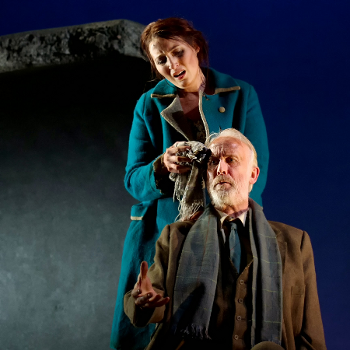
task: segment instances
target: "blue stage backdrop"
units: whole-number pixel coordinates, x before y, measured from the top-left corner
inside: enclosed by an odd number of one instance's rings
[[[350,342],[348,337],[350,306],[348,274],[350,262],[349,251],[350,240],[349,229],[350,225],[346,199],[350,196],[347,176],[350,172],[349,150],[350,106],[350,37],[349,2],[345,0],[336,1],[328,0],[259,0],[239,1],[235,0],[203,1],[179,0],[175,2],[144,1],[76,0],[67,1],[39,0],[25,1],[15,0],[3,0],[0,11],[0,35],[24,31],[72,25],[123,18],[146,24],[159,18],[178,16],[191,20],[197,28],[205,33],[210,45],[210,66],[252,84],[257,90],[267,126],[271,156],[267,187],[263,197],[265,213],[268,219],[284,222],[305,230],[310,234],[314,249],[319,294],[328,350],[350,349]],[[113,312],[112,308],[108,316],[112,322]]]

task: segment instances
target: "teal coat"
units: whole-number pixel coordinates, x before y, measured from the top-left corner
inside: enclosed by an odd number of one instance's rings
[[[128,157],[125,179],[125,186],[129,193],[141,202],[131,208],[131,217],[132,221],[125,240],[121,271],[118,288],[118,293],[111,339],[111,347],[117,349],[142,349],[149,343],[150,335],[153,330],[149,327],[145,329],[137,329],[132,326],[123,311],[123,298],[125,293],[132,288],[137,279],[140,263],[144,260],[152,265],[155,252],[155,244],[163,228],[167,225],[175,221],[178,213],[178,203],[173,201],[172,187],[158,188],[153,168],[155,160],[177,141],[193,140],[190,130],[184,130],[177,122],[183,114],[176,87],[166,80],[162,80],[152,89],[142,95],[136,106],[130,135]],[[200,92],[199,107],[207,136],[211,133],[232,127],[238,129],[253,143],[258,155],[258,163],[260,170],[259,178],[250,195],[258,204],[262,205],[261,195],[266,183],[269,156],[266,129],[256,92],[252,86],[244,82],[210,69],[208,73],[208,80],[210,85],[215,87],[214,95],[205,95]]]

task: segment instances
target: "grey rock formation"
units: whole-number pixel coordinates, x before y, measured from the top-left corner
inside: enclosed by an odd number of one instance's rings
[[[108,349],[119,276],[124,239],[130,222],[130,208],[137,202],[125,190],[123,181],[128,149],[128,140],[136,102],[143,92],[150,88],[150,64],[142,59],[139,49],[139,39],[143,26],[126,20],[115,21],[11,35],[0,38],[0,170],[0,349],[23,350],[85,350]]]
[[[114,20],[112,21],[102,22],[66,27],[20,33],[8,35],[0,37],[0,73],[24,69],[32,67],[39,67],[81,62],[90,61],[99,58],[119,54],[141,58],[142,56],[139,43],[141,33],[144,28],[144,25],[128,20]]]

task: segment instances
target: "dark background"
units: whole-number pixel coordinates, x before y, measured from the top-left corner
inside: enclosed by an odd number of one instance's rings
[[[0,76],[1,127],[0,132],[0,337],[1,349],[107,349],[119,274],[122,245],[128,223],[129,209],[133,201],[123,188],[127,133],[132,117],[131,111],[148,77],[147,65],[135,59],[100,65],[28,72],[26,76],[6,73]],[[24,1],[15,0],[0,3],[0,35],[33,30],[123,18],[146,24],[159,18],[181,16],[193,21],[194,25],[206,35],[210,46],[210,65],[220,71],[250,82],[257,90],[268,130],[271,157],[267,187],[263,196],[265,213],[268,219],[279,221],[304,229],[310,234],[314,249],[320,301],[328,349],[333,350],[350,348],[348,336],[350,305],[348,295],[349,251],[348,176],[350,169],[348,146],[349,142],[350,6],[348,1],[311,0],[193,1],[179,0],[175,2],[139,1],[120,2],[103,0],[75,1]]]

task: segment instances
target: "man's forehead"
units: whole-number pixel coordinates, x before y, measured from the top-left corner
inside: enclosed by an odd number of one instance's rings
[[[212,142],[212,143],[209,148],[211,149],[213,155],[231,154],[236,153],[244,147],[244,142],[243,144],[240,140],[230,137],[221,137],[216,139]]]

